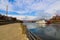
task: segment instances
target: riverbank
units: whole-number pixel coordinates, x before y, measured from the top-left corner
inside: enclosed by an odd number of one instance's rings
[[[19,23],[13,23],[13,24],[1,25],[0,28],[0,40],[28,40],[28,38],[26,34],[26,30],[23,28],[25,28],[23,24]]]

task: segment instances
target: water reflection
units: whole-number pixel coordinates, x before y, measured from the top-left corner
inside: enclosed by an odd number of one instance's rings
[[[28,29],[33,29],[38,28],[38,24],[34,23],[24,23],[24,25],[26,25]]]
[[[60,27],[59,29],[60,24],[59,26],[55,24],[46,25],[46,27],[40,27],[38,24],[34,23],[23,23],[28,26],[26,27],[32,32],[43,39],[44,40],[60,40]]]

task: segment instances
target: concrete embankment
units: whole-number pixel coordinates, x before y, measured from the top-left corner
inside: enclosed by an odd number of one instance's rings
[[[27,27],[20,23],[13,23],[13,24],[1,25],[0,28],[0,40],[29,40],[26,34],[26,29],[25,28]]]

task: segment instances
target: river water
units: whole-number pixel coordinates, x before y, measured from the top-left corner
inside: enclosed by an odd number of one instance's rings
[[[44,27],[39,26],[37,23],[32,23],[30,22],[26,23],[25,21],[24,25],[26,25],[28,29],[29,30],[35,34],[39,37],[40,37],[44,40],[60,40],[60,24],[59,26],[55,24],[53,25],[54,24],[47,25]]]

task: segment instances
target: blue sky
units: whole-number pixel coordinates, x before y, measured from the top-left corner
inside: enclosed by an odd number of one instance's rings
[[[28,20],[33,19],[34,20],[44,18],[50,19],[52,16],[56,15],[56,13],[58,13],[59,15],[60,13],[60,12],[59,13],[58,12],[59,11],[60,11],[60,5],[60,0],[0,0],[0,14],[4,14],[5,16],[6,10],[6,5],[8,5],[8,15],[14,17],[18,18],[19,19],[27,19]],[[26,16],[27,16],[27,17],[26,18]],[[38,19],[38,17],[39,17],[39,18]]]

